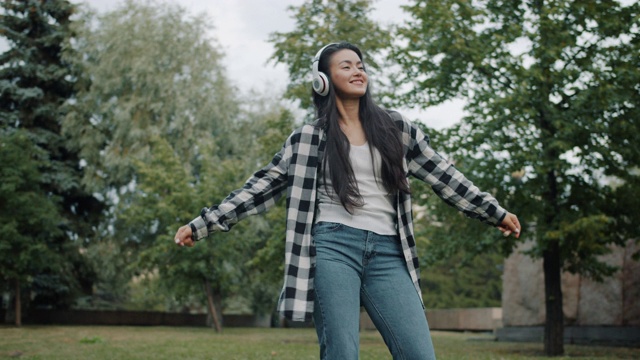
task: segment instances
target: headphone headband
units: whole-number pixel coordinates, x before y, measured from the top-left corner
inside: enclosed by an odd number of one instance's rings
[[[320,59],[322,54],[326,48],[333,45],[337,45],[337,43],[331,43],[329,44],[328,44],[323,47],[318,51],[313,60],[315,62],[319,62]]]

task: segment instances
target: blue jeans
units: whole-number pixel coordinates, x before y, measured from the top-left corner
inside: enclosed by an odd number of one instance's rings
[[[397,236],[386,236],[336,223],[320,222],[315,225],[312,232],[316,250],[316,265],[314,281],[315,294],[314,321],[320,345],[320,358],[330,360],[344,360],[359,359],[359,329],[360,305],[364,307],[383,338],[394,359],[418,360],[427,359],[434,360],[435,356],[425,313],[418,294],[410,277],[402,252],[401,245]]]

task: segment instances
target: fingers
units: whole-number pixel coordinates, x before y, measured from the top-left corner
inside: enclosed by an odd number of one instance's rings
[[[510,235],[514,233],[516,238],[519,238],[521,230],[521,227],[516,215],[512,214],[513,213],[508,213],[505,217],[503,221],[498,227],[505,237]]]
[[[196,244],[190,239],[186,239],[188,240],[184,240],[180,245],[181,246],[192,247]]]
[[[195,244],[192,238],[192,232],[190,226],[186,225],[179,228],[174,238],[174,242],[179,246],[182,246],[193,247]]]
[[[513,225],[511,229],[515,233],[515,237],[518,238],[519,238],[521,230],[521,227],[516,215],[512,214],[509,215],[511,215],[512,225]]]
[[[498,229],[502,232],[505,237],[508,237],[512,232],[512,231],[506,228],[502,227],[498,227]]]

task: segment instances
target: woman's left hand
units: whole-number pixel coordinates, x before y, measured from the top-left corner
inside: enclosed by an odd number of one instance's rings
[[[516,215],[511,213],[507,213],[507,214],[500,225],[498,225],[498,229],[503,232],[504,236],[508,236],[514,233],[516,238],[519,238],[521,232],[521,228],[520,224]]]
[[[175,243],[179,246],[182,246],[193,247],[195,244],[192,239],[192,230],[190,226],[186,225],[179,228],[174,238]]]

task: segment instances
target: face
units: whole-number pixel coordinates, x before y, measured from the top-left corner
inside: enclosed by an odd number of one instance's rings
[[[344,98],[360,98],[367,92],[368,77],[364,69],[364,65],[358,56],[354,51],[347,49],[342,49],[333,54],[330,60],[329,67],[331,77],[331,81],[335,89],[337,96]]]

